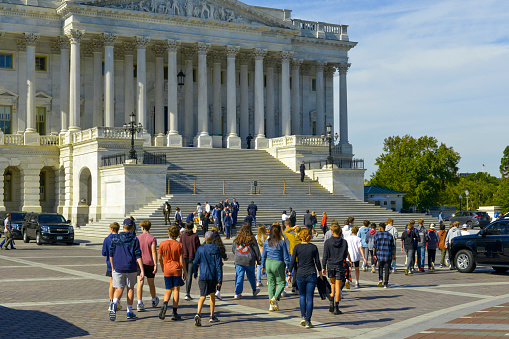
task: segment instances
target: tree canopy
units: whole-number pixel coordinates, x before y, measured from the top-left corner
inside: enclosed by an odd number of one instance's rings
[[[507,146],[504,151],[503,153],[503,157],[501,159],[501,164],[499,168],[503,179],[505,179],[509,177],[509,146]]]
[[[459,179],[456,175],[460,156],[453,148],[440,143],[433,137],[423,136],[417,139],[409,135],[388,137],[384,140],[383,153],[377,158],[375,163],[378,167],[377,171],[371,176],[371,184],[407,193],[404,197],[405,208],[412,205],[423,206],[433,206],[440,200],[440,195],[445,189],[447,184],[457,183]]]
[[[495,204],[495,197],[499,188],[499,182],[496,177],[484,172],[477,172],[459,178],[458,182],[452,182],[447,184],[445,190],[441,195],[438,203],[443,206],[460,206],[459,196],[462,196],[461,206],[466,210],[466,197],[465,190],[469,190],[469,206],[472,210],[477,209],[481,206],[490,206]]]

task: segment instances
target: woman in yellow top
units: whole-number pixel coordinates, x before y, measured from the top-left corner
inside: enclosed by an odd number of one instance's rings
[[[301,229],[298,225],[293,227],[287,227],[284,232],[285,237],[286,236],[290,243],[290,256],[292,256],[294,247],[302,242],[298,235],[300,233]],[[292,293],[297,294],[298,290],[296,280],[296,275],[297,267],[293,269],[291,282],[292,284]]]
[[[263,244],[268,237],[268,235],[266,231],[266,226],[261,224],[258,228],[257,238],[257,242],[261,253],[263,252]],[[262,282],[261,281],[262,275],[261,270],[262,266],[258,265],[256,273],[256,277],[257,283],[256,282],[257,287],[259,287],[263,286]]]

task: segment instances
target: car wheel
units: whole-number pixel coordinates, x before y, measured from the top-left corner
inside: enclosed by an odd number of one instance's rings
[[[474,228],[472,224],[472,221],[468,221],[467,224],[467,225],[469,229],[473,229]]]
[[[38,245],[42,245],[42,239],[40,234],[39,231],[36,235],[36,244]]]
[[[509,268],[504,267],[500,267],[494,266],[492,268],[498,273],[502,273],[506,272]]]
[[[473,272],[476,266],[473,256],[471,251],[467,250],[461,250],[456,254],[455,259],[455,265],[458,271],[462,273],[469,273]]]
[[[25,243],[29,243],[30,239],[28,236],[26,231],[24,231],[23,234],[23,242]]]

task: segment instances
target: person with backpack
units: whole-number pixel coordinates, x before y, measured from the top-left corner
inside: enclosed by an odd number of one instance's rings
[[[440,227],[440,231],[438,232],[439,242],[438,247],[441,251],[441,255],[440,268],[443,268],[444,265],[446,265],[447,249],[445,242],[446,237],[448,232],[445,229],[445,224],[441,222]]]
[[[363,226],[361,226],[358,232],[358,236],[361,240],[364,255],[368,258],[368,248],[369,246],[366,240],[366,236],[369,232],[369,228],[370,222],[369,220],[364,220],[363,222]],[[367,261],[365,264],[363,261],[362,269],[363,271],[367,271],[368,266]]]
[[[393,237],[395,245],[399,237],[399,233],[396,227],[393,226],[393,224],[394,220],[392,218],[388,218],[385,225],[386,225],[386,229],[385,231],[389,232]],[[396,271],[396,258],[394,258],[392,262],[392,270],[394,274]]]
[[[439,238],[438,234],[435,230],[435,226],[432,222],[432,224],[430,224],[429,230],[427,233],[427,238],[426,238],[428,253],[428,269],[431,270],[435,270],[435,263],[434,265],[435,260],[436,250],[440,239]]]
[[[424,272],[426,245],[426,243],[427,231],[424,225],[424,221],[423,219],[419,219],[418,221],[418,225],[415,229],[419,237],[416,250],[417,252],[417,260],[418,268],[420,272]]]
[[[232,249],[236,271],[235,294],[233,299],[238,299],[242,298],[243,287],[244,283],[244,275],[247,275],[247,278],[251,286],[254,296],[258,295],[260,291],[256,286],[255,264],[261,264],[261,257],[258,245],[255,237],[252,232],[250,223],[245,222],[242,226],[233,242]]]
[[[415,222],[414,220],[410,220],[406,231],[403,232],[401,238],[401,251],[406,253],[407,260],[405,272],[405,275],[412,274],[412,270],[414,265],[414,261],[415,251],[417,247],[417,242],[419,238],[418,234],[414,228]]]
[[[449,251],[449,256],[450,270],[454,270],[455,268],[454,258],[450,258],[451,253],[450,249],[451,245],[451,241],[456,237],[461,235],[461,231],[458,227],[460,222],[456,221],[455,221],[452,228],[449,231],[446,237],[445,241],[446,247]]]

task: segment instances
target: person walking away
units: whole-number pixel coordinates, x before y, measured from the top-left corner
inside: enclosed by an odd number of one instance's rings
[[[283,211],[282,214],[282,221],[283,225],[286,225],[285,221],[288,219],[289,219],[289,215],[286,214],[286,211]]]
[[[441,226],[444,221],[443,219],[443,215],[442,211],[440,211],[438,217],[439,226],[440,224]]]
[[[199,238],[197,234],[193,232],[194,224],[189,221],[186,225],[186,230],[180,237],[180,242],[182,246],[183,255],[186,272],[193,272],[193,262],[195,258],[197,250],[200,246]],[[192,281],[192,274],[188,273],[186,281],[186,293],[184,298],[187,302],[194,299],[190,296]]]
[[[442,223],[440,225],[440,229],[438,233],[439,241],[438,248],[441,252],[441,256],[440,267],[441,269],[446,264],[445,262],[447,255],[447,248],[445,243],[446,235],[447,237],[447,232],[445,229],[445,225],[446,224]]]
[[[460,236],[461,232],[458,227],[460,222],[456,221],[455,221],[452,228],[449,231],[446,237],[445,244],[446,242],[446,248],[448,249],[449,253],[449,264],[450,270],[454,270],[455,268],[454,258],[451,258],[451,251],[450,253],[451,242],[455,237]]]
[[[135,226],[132,218],[126,218],[123,223],[123,231],[118,236],[113,238],[109,249],[110,262],[112,270],[113,286],[115,290],[112,303],[110,305],[109,314],[109,318],[112,322],[116,320],[117,305],[122,296],[125,288],[127,287],[127,320],[136,319],[136,316],[132,309],[134,298],[134,288],[136,283],[137,269],[137,264],[140,269],[140,279],[144,279],[144,270],[141,252],[138,239],[131,231]]]
[[[366,240],[368,244],[369,257],[371,258],[371,269],[372,273],[375,273],[376,265],[377,262],[375,258],[373,249],[374,247],[374,242],[376,231],[376,223],[371,223],[370,228],[370,229],[366,235]]]
[[[323,258],[323,269],[322,274],[327,274],[331,281],[331,289],[329,311],[334,313],[336,315],[343,314],[339,309],[339,303],[341,300],[341,292],[346,282],[346,277],[343,263],[348,259],[349,262],[353,262],[349,254],[347,241],[342,238],[342,230],[339,224],[335,223],[331,225],[331,232],[332,236],[324,243]]]
[[[388,218],[386,224],[386,231],[390,233],[393,237],[394,238],[394,242],[395,244],[399,237],[399,233],[396,227],[393,226],[393,224],[394,220],[392,218]],[[392,269],[393,273],[396,273],[396,257],[394,257],[394,259],[392,263]]]
[[[251,149],[251,142],[253,138],[251,134],[249,134],[246,138],[247,149]]]
[[[357,226],[353,226],[351,230],[352,235],[346,238],[347,244],[348,242],[348,247],[349,255],[351,259],[351,267],[355,269],[355,279],[356,277],[355,286],[357,288],[359,288],[360,266],[360,260],[362,256],[363,264],[364,265],[368,264],[363,250],[362,243],[361,239],[357,236],[358,230],[359,230]]]
[[[220,253],[220,258],[222,259],[222,263],[228,260],[228,258],[224,244],[222,241],[218,231],[217,228],[213,227],[212,230],[213,234],[214,234],[212,243],[216,245],[219,249]],[[222,300],[221,293],[220,295],[221,285],[217,285],[216,287],[216,291],[215,296],[217,299]],[[221,265],[221,276],[223,276],[223,265]]]
[[[230,211],[229,213],[227,212],[223,222],[224,224],[226,238],[227,240],[231,238],[231,231],[233,224],[232,214]]]
[[[438,246],[439,241],[439,237],[437,232],[435,230],[435,224],[431,223],[429,227],[429,231],[427,233],[426,241],[427,245],[428,255],[428,269],[431,270],[435,270],[435,262],[436,250]]]
[[[171,214],[171,205],[167,202],[165,202],[163,206],[163,213],[165,221],[165,225],[167,225],[169,223],[171,224],[170,218]]]
[[[329,239],[332,237],[332,233],[330,229],[325,233],[324,238],[324,243]],[[339,223],[335,220],[332,220],[331,223],[331,229],[333,224],[338,224],[339,227]]]
[[[250,224],[251,227],[253,224],[254,219],[252,215],[249,214],[249,212],[247,212],[247,216],[244,219],[244,223],[246,223],[246,222]]]
[[[417,247],[417,243],[419,236],[414,228],[415,222],[414,220],[410,220],[406,230],[402,233],[401,240],[401,251],[405,253],[407,258],[405,271],[405,275],[411,274],[414,266],[414,259],[415,251]]]
[[[421,272],[424,272],[426,245],[426,239],[427,231],[424,225],[424,221],[423,219],[419,219],[417,228],[415,229],[419,237],[417,244],[417,257],[418,267]]]
[[[261,225],[258,227],[257,240],[257,241],[260,252],[263,252],[263,245],[265,241],[268,237],[265,225]],[[257,264],[256,277],[257,282],[256,286],[259,287],[263,286],[262,281],[261,283],[262,275],[262,271],[261,273],[262,266]]]
[[[351,230],[353,226],[353,223],[355,219],[355,218],[351,216],[349,217],[348,217],[342,230],[343,236],[345,239],[351,235]]]
[[[210,212],[205,212],[203,216],[202,225],[202,229],[204,235],[208,230],[209,225],[210,221]]]
[[[219,248],[213,244],[214,233],[209,231],[205,235],[205,244],[201,246],[196,253],[196,256],[193,263],[195,280],[200,272],[198,283],[200,290],[200,298],[198,302],[197,313],[195,316],[195,326],[201,326],[201,313],[207,294],[210,298],[210,317],[209,322],[214,323],[219,321],[215,314],[215,299],[216,287],[222,285],[222,263]]]
[[[318,234],[316,230],[317,219],[317,215],[316,215],[315,211],[313,211],[311,212],[312,220],[312,227],[313,237],[316,236],[318,236]]]
[[[148,220],[142,220],[140,224],[142,232],[138,237],[139,242],[142,255],[142,260],[144,268],[145,276],[146,277],[152,299],[152,307],[157,307],[159,303],[159,299],[156,295],[156,290],[154,282],[155,275],[157,272],[157,241],[155,237],[149,233],[151,226],[151,222]],[[138,301],[137,310],[141,312],[145,311],[142,297],[143,293],[144,279],[139,278],[140,271],[138,268],[138,274],[137,297]]]
[[[221,210],[220,210],[218,205],[217,204],[212,212],[212,216],[214,221],[214,227],[218,229],[219,232],[221,232],[221,224],[219,220],[220,216]]]
[[[237,202],[235,198],[233,198],[233,200],[231,204],[231,208],[232,216],[233,221],[232,228],[235,229],[237,225],[238,214],[240,207],[239,203]]]
[[[11,245],[12,248],[12,246],[13,238],[11,220],[11,214],[6,214],[6,216],[4,222],[4,232],[5,240],[4,247],[1,247],[5,250],[9,250],[8,246]]]
[[[378,286],[381,287],[388,288],[391,260],[395,262],[395,243],[394,236],[390,233],[386,231],[386,227],[385,223],[379,223],[379,229],[375,236],[373,251],[375,259],[378,261],[379,269],[379,281]]]
[[[203,217],[203,205],[202,207],[201,203],[197,203],[196,211],[199,219],[201,221]]]
[[[183,217],[182,216],[182,211],[181,213],[179,206],[178,208],[177,206],[176,211],[174,218],[174,223],[180,227],[180,226],[182,222]]]
[[[289,209],[290,215],[289,213],[289,217],[292,223],[292,227],[295,226],[296,226],[296,213],[292,208],[291,206]]]
[[[253,296],[255,296],[261,291],[256,287],[255,264],[261,264],[261,255],[255,238],[251,230],[251,225],[244,222],[242,226],[233,242],[232,249],[236,271],[235,294],[233,299],[240,299],[242,296],[245,273],[253,291]]]
[[[269,237],[263,244],[263,249],[261,267],[262,265],[261,273],[267,272],[267,280],[269,299],[270,304],[269,311],[279,311],[278,303],[285,286],[285,270],[288,271],[288,266],[290,262],[290,258],[286,244],[284,240],[280,224],[276,222],[271,226]]]
[[[176,240],[179,235],[179,230],[177,226],[170,226],[168,229],[168,233],[169,239],[162,242],[159,247],[159,261],[163,272],[166,292],[164,296],[163,305],[160,311],[159,318],[164,321],[169,301],[173,295],[173,302],[172,304],[173,312],[171,320],[176,321],[182,319],[177,310],[179,302],[179,295],[180,287],[184,285],[184,281],[192,272],[187,272],[186,267],[184,263],[183,248],[182,244]]]
[[[358,232],[358,236],[361,240],[364,255],[367,259],[368,255],[368,244],[366,240],[366,236],[369,231],[369,227],[370,223],[369,220],[364,220],[363,223]],[[362,264],[362,269],[363,271],[367,271],[368,266],[367,262]]]
[[[119,223],[114,222],[109,226],[110,230],[110,234],[104,239],[103,244],[102,251],[102,255],[106,257],[106,263],[107,267],[106,274],[109,277],[110,283],[108,291],[110,302],[109,306],[113,301],[115,289],[113,286],[112,272],[110,260],[109,255],[109,251],[111,244],[113,240],[118,234],[120,227]],[[117,311],[121,309],[120,300],[117,304]]]
[[[301,320],[300,324],[308,329],[313,327],[311,320],[313,309],[313,298],[314,292],[317,282],[317,270],[321,280],[322,278],[322,266],[320,262],[319,252],[317,246],[310,243],[311,235],[308,229],[304,229],[300,231],[299,236],[302,242],[295,246],[287,275],[287,280],[290,281],[291,270],[298,262],[297,279],[297,283],[299,287],[300,295],[300,302]]]
[[[253,220],[253,224],[256,228],[256,222],[257,206],[252,200],[249,206],[248,204],[248,206],[247,211],[250,216],[252,216]]]
[[[301,176],[301,182],[305,181],[304,180],[305,174],[305,163],[303,160],[299,168]]]
[[[284,230],[284,234],[288,240],[290,244],[289,249],[290,257],[293,253],[293,250],[296,245],[302,243],[298,235],[301,230],[302,229],[298,226],[291,227],[291,222],[288,218],[285,222],[286,229]],[[296,272],[298,268],[298,265],[293,268],[292,273],[292,293],[298,293],[298,290],[296,280]]]
[[[328,230],[327,225],[327,216],[326,212],[322,212],[321,227],[322,231],[324,235],[324,237]]]
[[[309,229],[309,233],[312,234],[312,229],[313,221],[312,216],[309,210],[306,210],[306,212],[303,217],[303,225]]]

